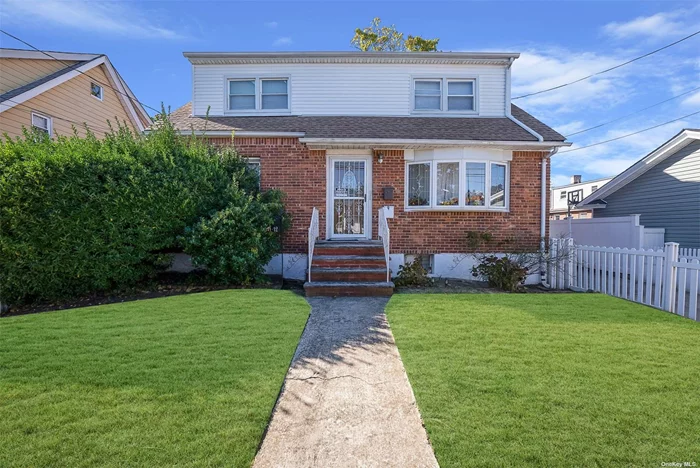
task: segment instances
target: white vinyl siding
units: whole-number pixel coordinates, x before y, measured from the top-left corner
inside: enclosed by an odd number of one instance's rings
[[[225,115],[226,95],[226,79],[230,77],[272,77],[289,76],[288,95],[290,109],[285,112],[297,115],[373,115],[404,116],[411,115],[413,108],[413,78],[447,77],[457,79],[461,77],[475,78],[477,85],[475,93],[478,98],[478,114],[474,116],[493,117],[503,117],[505,110],[505,67],[492,65],[378,64],[258,64],[254,65],[194,65],[193,70],[193,114],[204,116],[211,105],[210,115]]]

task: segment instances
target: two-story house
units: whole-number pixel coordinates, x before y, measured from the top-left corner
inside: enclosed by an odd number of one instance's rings
[[[138,134],[152,124],[150,117],[106,55],[98,54],[59,52],[44,52],[29,50],[0,48],[0,136],[20,137],[24,129],[32,129],[52,135],[71,136],[75,128],[79,135],[85,135],[85,125],[98,137],[110,132],[109,123],[116,127],[117,121]]]
[[[510,102],[511,66],[519,53],[430,52],[426,53],[342,52],[230,53],[193,52],[184,54],[192,64],[192,101],[170,115],[180,132],[204,135],[216,144],[235,144],[241,154],[260,165],[261,187],[284,190],[293,225],[284,238],[283,274],[317,282],[386,281],[386,273],[377,273],[387,266],[378,260],[385,249],[393,275],[408,256],[420,254],[435,276],[471,278],[472,253],[468,240],[469,231],[490,232],[493,240],[479,247],[480,251],[537,250],[547,233],[549,158],[559,147],[569,145],[564,137]],[[311,222],[314,208],[318,209],[318,242]],[[377,240],[387,226],[391,234]]]
[[[564,185],[552,186],[550,193],[550,220],[554,220],[565,219],[570,211],[573,219],[593,218],[593,210],[589,208],[578,207],[574,205],[569,207],[570,199],[577,200],[579,203],[610,181],[612,177],[582,181],[580,175],[572,175],[569,184]],[[572,198],[572,194],[576,196]]]

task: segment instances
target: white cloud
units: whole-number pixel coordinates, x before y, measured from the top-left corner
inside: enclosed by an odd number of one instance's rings
[[[266,22],[265,21],[264,26],[271,29],[274,29],[278,27],[278,22],[274,21],[269,21],[271,22]]]
[[[570,183],[570,176],[561,174],[559,175],[552,175],[551,178],[551,186],[557,186],[566,185]]]
[[[660,38],[677,36],[692,32],[692,22],[686,22],[688,17],[689,11],[685,10],[675,10],[677,11],[655,13],[654,15],[643,17],[638,17],[630,21],[624,22],[613,22],[606,24],[603,28],[603,32],[608,35],[621,39],[626,39],[638,37]]]
[[[543,48],[537,51],[529,50],[521,54],[520,58],[514,62],[512,76],[512,95],[515,97],[559,86],[611,67],[621,62],[621,58],[590,52],[574,52],[562,49]],[[556,112],[579,111],[586,108],[610,107],[626,100],[631,91],[624,81],[619,78],[631,73],[634,65],[627,70],[616,70],[600,77],[590,79],[568,86],[524,99],[515,102],[526,104],[528,108],[539,107],[553,108]]]
[[[586,126],[583,121],[577,120],[578,121],[573,121],[565,124],[557,125],[553,127],[556,131],[563,135],[567,135],[584,129]]]
[[[61,27],[141,39],[184,39],[186,35],[161,25],[153,21],[151,12],[141,11],[126,3],[106,3],[79,1],[44,0],[31,2],[26,0],[3,0],[3,9],[1,17],[3,22],[12,22],[24,25],[35,23],[39,25],[48,25],[52,27]]]
[[[666,141],[684,128],[690,126],[690,121],[679,121],[671,124],[609,143],[579,150],[567,154],[564,149],[552,159],[552,169],[557,175],[582,172],[587,174],[591,177],[604,177],[617,175]],[[641,129],[638,127],[625,127],[627,128],[612,129],[602,134],[576,144],[570,148],[574,149],[598,141],[602,141],[622,136]]]
[[[292,44],[293,40],[289,37],[280,37],[273,42],[273,46],[287,46]]]
[[[700,91],[697,92],[684,99],[681,104],[685,106],[700,106]]]

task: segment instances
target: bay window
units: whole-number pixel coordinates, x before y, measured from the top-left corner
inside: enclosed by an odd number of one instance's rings
[[[507,162],[457,160],[455,161],[437,161],[409,162],[406,166],[406,209],[424,210],[428,209],[441,210],[489,210],[504,211],[508,209],[509,167]]]
[[[485,206],[486,181],[486,163],[478,162],[465,162],[465,178],[466,182],[465,205],[470,206]]]
[[[408,165],[408,206],[419,207],[430,207],[431,163],[416,163]]]
[[[436,163],[436,203],[441,206],[451,206],[459,204],[459,162],[446,162],[444,163]]]
[[[505,207],[506,176],[506,166],[502,164],[491,163],[491,173],[490,182],[491,186],[490,191],[490,206],[495,207]]]

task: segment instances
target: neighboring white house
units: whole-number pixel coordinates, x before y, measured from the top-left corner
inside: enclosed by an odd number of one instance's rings
[[[550,220],[566,219],[567,214],[569,193],[578,192],[578,200],[581,201],[610,181],[613,178],[603,178],[581,182],[581,175],[572,175],[570,184],[551,187],[550,192]],[[572,207],[571,212],[574,219],[592,218],[592,208],[580,208]]]

